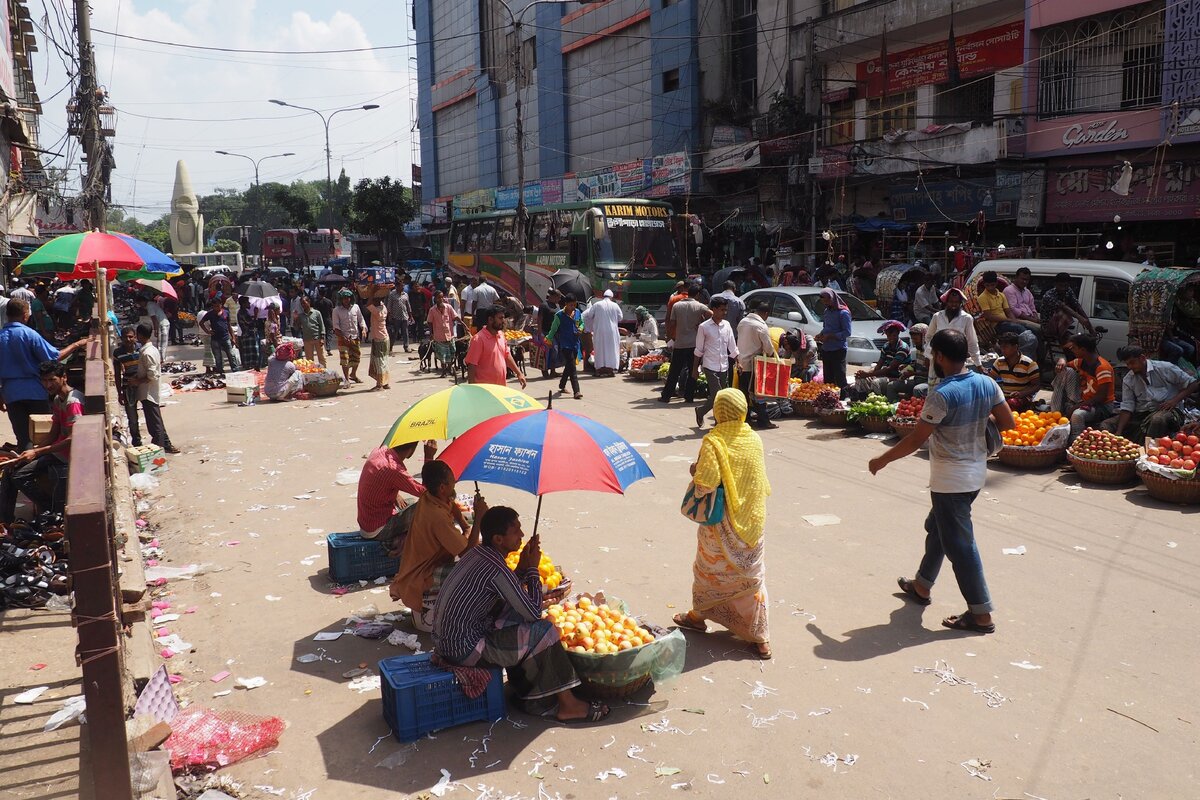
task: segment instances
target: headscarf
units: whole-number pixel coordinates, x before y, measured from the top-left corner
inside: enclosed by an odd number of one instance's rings
[[[945,304],[949,296],[953,293],[957,293],[965,304],[968,296],[960,289],[956,287],[951,287],[946,292],[941,295],[940,300],[941,303]]]
[[[821,289],[820,296],[825,299],[830,299],[834,300],[838,309],[849,311],[849,306],[841,296],[833,289],[829,287]]]
[[[896,330],[902,334],[906,329],[904,324],[896,320],[887,320],[877,329],[877,333],[885,334],[891,330]]]
[[[285,342],[278,345],[274,353],[274,358],[278,361],[290,361],[296,358],[297,353],[295,344],[291,342]]]
[[[740,539],[750,546],[758,545],[764,531],[767,499],[771,490],[766,474],[762,441],[745,422],[747,407],[745,395],[740,390],[729,388],[717,393],[714,404],[714,415],[717,423],[703,439],[694,478],[698,487],[715,490],[718,485],[724,488],[727,511],[726,517]]]
[[[635,315],[638,320],[643,320],[649,317],[649,313],[647,309],[643,306],[638,306],[635,310]]]
[[[915,323],[909,330],[910,336],[917,335],[926,336],[929,326],[925,323]]]
[[[340,299],[344,297],[353,297],[353,293],[348,289],[342,289],[337,292],[337,297]]]

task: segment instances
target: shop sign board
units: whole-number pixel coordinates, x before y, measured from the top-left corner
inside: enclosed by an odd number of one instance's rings
[[[1121,195],[1111,191],[1122,173],[1123,161],[1116,160],[1110,165],[1081,164],[1068,161],[1051,162],[1047,170],[1046,186],[1045,219],[1046,223],[1111,222],[1118,214],[1124,221],[1194,219],[1200,206],[1200,176],[1195,165],[1195,153],[1180,159],[1180,154],[1172,153],[1175,158],[1158,163],[1151,159],[1134,164],[1129,194]]]
[[[956,37],[955,48],[961,79],[989,74],[1021,64],[1024,58],[1024,19],[1019,19],[1005,24]],[[888,59],[887,82],[887,94],[901,93],[924,85],[945,83],[949,80],[947,43],[944,37],[940,41],[890,54]],[[884,77],[880,57],[858,63],[857,68],[858,86],[865,87],[866,97],[877,97],[884,94]]]

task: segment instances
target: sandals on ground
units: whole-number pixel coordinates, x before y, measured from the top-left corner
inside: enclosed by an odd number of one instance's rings
[[[914,582],[906,577],[898,577],[897,583],[902,593],[910,600],[922,606],[927,606],[931,604],[931,598],[923,596],[917,593]]]
[[[687,629],[703,633],[707,633],[707,627],[706,622],[702,619],[697,620],[689,610],[688,612],[675,614],[672,619],[673,623],[678,627]]]
[[[978,622],[974,614],[968,610],[959,615],[949,617],[943,620],[941,624],[945,627],[953,630],[973,632],[985,634],[995,633],[996,627],[993,623],[983,624]]]
[[[750,648],[752,653],[754,653],[760,660],[770,660],[773,656],[771,648],[768,642],[764,642],[760,643],[751,643]]]

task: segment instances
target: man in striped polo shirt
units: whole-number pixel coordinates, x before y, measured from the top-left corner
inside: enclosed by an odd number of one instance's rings
[[[1019,347],[1019,335],[1012,332],[1004,332],[997,337],[997,345],[1002,355],[987,368],[987,374],[998,383],[1011,409],[1021,411],[1030,407],[1041,386],[1040,370],[1036,362],[1028,356],[1022,354]]]

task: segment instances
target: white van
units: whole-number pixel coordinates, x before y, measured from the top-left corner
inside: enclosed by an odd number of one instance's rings
[[[1006,258],[979,262],[969,275],[968,285],[978,282],[984,272],[992,271],[1009,280],[1023,266],[1032,272],[1030,291],[1039,301],[1043,291],[1052,287],[1055,275],[1063,272],[1072,276],[1071,287],[1101,337],[1098,346],[1099,354],[1114,364],[1118,363],[1115,352],[1129,342],[1129,292],[1134,279],[1149,267],[1128,262],[1091,260]]]

